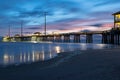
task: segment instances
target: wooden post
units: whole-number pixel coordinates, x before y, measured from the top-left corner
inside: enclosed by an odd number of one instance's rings
[[[102,41],[100,42],[104,43],[104,33],[102,33]]]
[[[120,34],[118,32],[118,46],[120,43]]]
[[[70,35],[64,35],[64,42],[70,42]]]
[[[93,41],[93,39],[92,34],[87,34],[86,37],[86,43],[92,43]]]
[[[75,42],[79,43],[80,41],[80,35],[74,35],[74,42]]]

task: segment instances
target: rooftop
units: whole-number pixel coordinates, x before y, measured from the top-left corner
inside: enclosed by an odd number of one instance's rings
[[[117,12],[112,14],[113,15],[120,14],[120,11]]]

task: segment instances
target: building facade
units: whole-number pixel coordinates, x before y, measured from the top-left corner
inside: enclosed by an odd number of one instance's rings
[[[119,28],[120,30],[120,11],[118,12],[117,12],[113,14],[114,18],[114,28]]]

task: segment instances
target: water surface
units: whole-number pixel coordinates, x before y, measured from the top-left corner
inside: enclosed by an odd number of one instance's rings
[[[0,65],[9,65],[13,64],[28,63],[39,61],[43,61],[51,59],[57,56],[59,53],[67,51],[81,50],[92,49],[98,49],[109,48],[114,47],[113,45],[99,44],[92,44],[76,43],[44,43],[28,42],[5,42],[7,43],[0,42]]]

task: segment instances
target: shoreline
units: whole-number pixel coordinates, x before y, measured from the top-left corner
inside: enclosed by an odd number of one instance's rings
[[[119,60],[120,62],[120,56],[119,51],[120,53],[120,48],[113,48],[111,49],[105,49],[87,50],[81,50],[66,52],[60,53],[57,57],[47,61],[31,63],[32,64],[24,64],[16,66],[12,66],[4,68],[0,68],[0,79],[3,80],[22,80],[26,79],[31,80],[49,80],[47,79],[54,80],[74,80],[72,79],[79,80],[115,80],[120,80],[120,65]],[[52,77],[47,77],[50,76]],[[35,78],[36,77],[38,78]]]

